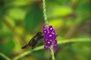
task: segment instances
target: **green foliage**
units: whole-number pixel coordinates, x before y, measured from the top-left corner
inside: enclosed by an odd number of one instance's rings
[[[4,7],[4,1],[2,0],[0,2],[0,29],[2,26],[1,25],[3,24],[1,23],[2,21],[5,10]]]
[[[6,41],[4,42],[2,42],[0,46],[1,50],[0,48],[0,52],[4,53],[6,55],[11,56],[12,50],[13,49],[15,44],[14,43],[11,37],[11,34],[9,33],[5,34],[4,34],[0,37],[4,38],[0,40],[2,41]]]
[[[79,14],[83,14],[87,12],[90,12],[90,5],[89,0],[85,1],[82,2],[80,0],[80,4],[79,2],[77,9],[76,7],[76,12]]]
[[[27,14],[25,18],[25,26],[26,30],[30,31],[34,31],[34,30],[38,25],[41,20],[43,20],[43,15],[42,11],[38,5],[37,5],[31,9]]]
[[[45,56],[44,55],[44,51],[42,50],[38,50],[40,51],[35,51],[31,53],[31,54],[40,60],[46,60]]]
[[[90,46],[91,48],[91,43],[90,45],[91,42],[83,43],[85,42],[81,43],[79,43],[81,42],[77,43],[64,44],[60,47],[63,49],[59,49],[61,50],[57,55],[56,60],[60,60],[58,59],[65,60],[75,60],[73,59],[78,60],[78,59],[81,60],[89,60],[88,56],[91,54],[91,53],[89,53],[91,49]],[[64,46],[65,47],[63,47],[63,46]],[[84,53],[85,52],[87,53]]]

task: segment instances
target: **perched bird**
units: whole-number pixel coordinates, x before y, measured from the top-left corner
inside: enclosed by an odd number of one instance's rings
[[[29,41],[30,42],[21,48],[24,49],[28,47],[32,47],[32,49],[35,48],[35,47],[40,40],[42,37],[43,39],[43,33],[41,32],[39,32]]]

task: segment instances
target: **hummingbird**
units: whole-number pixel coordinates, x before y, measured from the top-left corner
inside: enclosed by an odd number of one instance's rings
[[[43,36],[43,33],[41,32],[37,32],[37,34],[29,41],[30,42],[21,48],[24,49],[28,47],[32,47],[32,49],[34,49],[36,45],[37,45],[41,38],[42,40]]]

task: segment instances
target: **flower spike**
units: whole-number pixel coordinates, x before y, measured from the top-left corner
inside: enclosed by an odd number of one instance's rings
[[[47,49],[48,49],[52,46],[54,53],[56,50],[57,44],[56,35],[55,31],[52,26],[47,26],[49,27],[43,26],[43,30],[44,38],[45,45],[44,48]]]

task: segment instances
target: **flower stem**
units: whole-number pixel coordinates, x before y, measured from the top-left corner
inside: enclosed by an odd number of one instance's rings
[[[46,5],[45,0],[43,0],[43,11],[45,24],[48,28],[48,24],[49,26],[46,13]],[[53,60],[55,60],[54,53],[52,46],[50,48],[52,59]]]
[[[45,0],[43,0],[43,11],[44,17],[45,25],[48,26],[48,22],[46,12],[46,5]]]
[[[2,53],[0,51],[0,56],[1,56],[7,60],[11,60],[11,59]]]
[[[53,60],[55,60],[54,52],[52,46],[50,48],[52,59]]]
[[[24,52],[21,54],[12,59],[13,60],[17,60],[25,56],[34,51],[37,51],[43,49],[43,46],[38,47],[40,48],[35,48],[35,49]]]
[[[84,43],[89,42],[91,42],[91,38],[73,38],[75,39],[70,39],[62,40],[58,40],[58,44],[63,44],[73,42],[86,42]],[[12,59],[13,60],[18,60],[23,57],[29,54],[33,51],[35,51],[42,50],[44,45],[40,46],[35,48],[36,49],[26,51]],[[51,50],[53,48],[50,49],[51,51],[51,54],[54,55],[54,54],[53,52],[52,54],[53,50]],[[53,58],[53,57],[52,56],[52,58]]]

